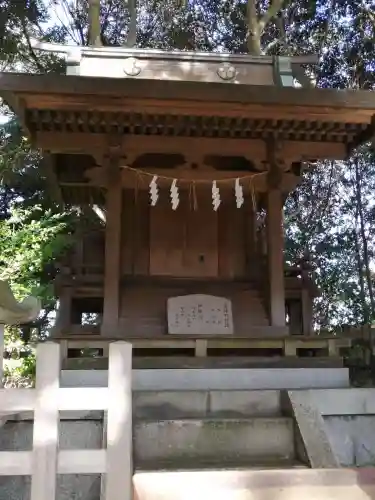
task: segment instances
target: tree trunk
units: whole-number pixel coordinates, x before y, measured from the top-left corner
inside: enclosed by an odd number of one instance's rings
[[[130,19],[127,38],[125,44],[128,47],[133,47],[136,45],[137,23],[137,13],[136,0],[128,0],[128,7]]]
[[[369,258],[368,244],[366,235],[364,218],[364,214],[362,196],[362,191],[361,182],[358,159],[355,159],[355,180],[356,200],[357,206],[360,225],[360,233],[362,242],[363,250],[363,260],[365,269],[365,273],[368,291],[370,300],[371,308],[371,321],[373,321],[375,314],[375,307],[374,294],[372,282]]]
[[[354,237],[355,249],[355,253],[357,265],[359,286],[360,286],[360,296],[362,312],[362,319],[364,324],[369,324],[369,313],[368,308],[366,302],[366,296],[364,279],[363,274],[363,264],[361,256],[361,251],[358,232],[358,228],[357,226],[359,221],[358,206],[356,210],[355,221]]]
[[[247,45],[248,51],[250,55],[261,55],[261,34],[259,29],[259,25],[257,11],[255,3],[255,0],[248,0],[247,7],[247,23],[248,27],[247,38]]]
[[[289,2],[289,0],[271,0],[270,4],[266,12],[261,16],[257,15],[256,0],[247,0],[247,47],[249,54],[257,56],[262,55],[262,51],[261,40],[263,32],[271,20],[277,17],[282,8],[285,3]]]
[[[89,0],[88,14],[89,30],[89,45],[96,46],[101,46],[101,37],[100,14],[100,0]]]

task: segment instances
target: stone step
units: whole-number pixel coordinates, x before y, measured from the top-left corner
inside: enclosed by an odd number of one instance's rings
[[[375,497],[375,469],[336,469],[330,470],[301,468],[297,467],[289,470],[248,470],[225,470],[174,472],[146,472],[136,473],[133,478],[134,496],[135,500],[178,500],[195,499],[200,500],[212,498],[223,500],[329,500],[368,500]]]
[[[229,460],[225,460],[225,464],[221,464],[217,458],[214,460],[206,460],[198,459],[193,461],[181,459],[150,461],[142,463],[134,468],[135,473],[158,472],[180,472],[211,471],[220,469],[222,465],[222,470],[265,470],[275,470],[284,469],[284,470],[300,468],[308,468],[308,466],[298,461],[294,460],[279,458],[269,458],[268,460],[262,457],[257,457],[244,460],[237,459],[233,461]]]
[[[134,419],[164,420],[194,418],[221,417],[233,418],[254,417],[264,417],[281,416],[280,399],[280,391],[273,390],[265,391],[257,391],[134,391],[133,396],[133,413]]]
[[[224,467],[227,463],[231,465],[249,463],[276,462],[280,460],[288,460],[293,461],[295,457],[293,419],[284,417],[267,418],[223,419],[194,419],[149,421],[143,420],[135,421],[133,434],[135,467],[146,468],[154,468],[156,464],[160,464],[164,462],[174,463],[176,468],[182,465],[188,468],[196,468],[200,462],[220,465]]]

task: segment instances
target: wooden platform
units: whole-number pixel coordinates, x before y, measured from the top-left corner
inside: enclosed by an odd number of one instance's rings
[[[52,337],[61,344],[62,359],[86,357],[107,358],[108,354],[109,344],[117,340],[126,340],[133,344],[133,356],[151,357],[178,356],[203,358],[212,357],[229,357],[280,356],[303,357],[326,356],[335,357],[340,356],[340,351],[344,348],[350,347],[351,339],[336,337],[323,337],[319,336],[313,337],[281,337],[264,339],[239,337],[193,337],[169,336],[147,338],[139,337],[129,337],[125,339],[113,338],[105,338],[98,335],[92,336],[86,335],[82,336],[68,336]]]

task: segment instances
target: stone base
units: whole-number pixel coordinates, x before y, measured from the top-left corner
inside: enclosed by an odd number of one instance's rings
[[[282,357],[262,357],[258,356],[254,357],[247,356],[219,357],[209,357],[203,358],[199,357],[169,356],[141,356],[133,358],[133,368],[138,369],[170,369],[193,368],[219,368],[223,369],[228,368],[343,368],[343,358],[338,356],[323,357],[294,357],[290,356]],[[74,358],[66,359],[63,364],[63,370],[108,370],[108,358]]]
[[[133,439],[134,445],[134,463],[137,469],[160,469],[170,466],[173,471],[179,468],[193,469],[202,468],[208,465],[221,466],[231,464],[237,467],[241,464],[254,465],[258,466],[262,463],[277,463],[281,461],[295,461],[293,418],[283,417],[258,417],[252,418],[230,419],[226,418],[214,419],[200,419],[141,421],[135,422]]]
[[[185,369],[157,369],[153,370],[141,369],[134,369],[132,385],[134,391],[177,390],[251,390],[340,388],[349,387],[349,373],[347,368],[300,368],[248,369],[244,368],[222,369]],[[61,376],[62,387],[107,387],[108,372],[103,370],[63,370]]]

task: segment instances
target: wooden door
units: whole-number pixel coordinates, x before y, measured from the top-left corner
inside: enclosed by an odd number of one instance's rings
[[[193,204],[188,192],[180,192],[180,204],[176,211],[172,210],[168,191],[162,191],[156,206],[150,209],[150,275],[197,278],[218,277],[218,214],[212,209],[211,198],[206,192],[197,198],[197,210],[194,210]]]

